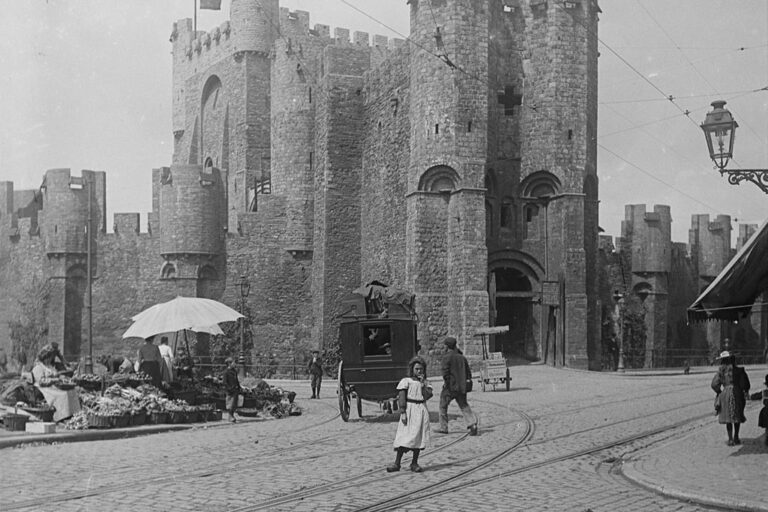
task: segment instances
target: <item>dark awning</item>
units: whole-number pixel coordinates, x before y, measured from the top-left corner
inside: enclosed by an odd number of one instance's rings
[[[688,309],[688,321],[724,320],[733,321],[745,316],[749,313],[757,297],[768,288],[768,221],[766,221],[739,251],[715,279]]]

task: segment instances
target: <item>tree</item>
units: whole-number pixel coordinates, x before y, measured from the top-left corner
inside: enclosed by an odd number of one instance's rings
[[[21,295],[24,298],[18,299],[18,312],[15,318],[8,322],[10,334],[12,358],[24,365],[35,358],[40,348],[47,343],[49,326],[46,314],[50,297],[50,287],[48,281],[33,276],[32,281],[26,286]]]

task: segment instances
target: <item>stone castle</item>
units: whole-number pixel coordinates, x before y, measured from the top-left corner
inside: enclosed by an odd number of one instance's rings
[[[415,293],[419,339],[425,355],[441,352],[440,337],[455,335],[470,356],[481,354],[481,328],[508,324],[511,330],[490,340],[492,351],[576,368],[599,369],[603,366],[605,320],[615,286],[648,294],[651,350],[671,343],[669,313],[695,293],[702,275],[726,264],[729,254],[730,219],[720,218],[721,232],[701,217],[685,294],[674,290],[675,262],[684,250],[669,240],[669,208],[629,207],[620,249],[631,253],[631,261],[623,265],[598,233],[598,181],[596,171],[598,6],[595,0],[410,0],[410,39],[406,41],[336,28],[310,23],[309,13],[280,8],[278,0],[232,0],[230,20],[209,32],[194,31],[189,18],[175,23],[172,31],[174,148],[171,166],[153,169],[153,205],[146,232],[140,232],[139,213],[115,213],[112,232],[107,232],[105,172],[49,169],[39,190],[14,190],[12,182],[0,182],[0,321],[0,343],[9,339],[8,325],[35,296],[46,313],[49,340],[59,340],[69,357],[82,357],[88,344],[87,253],[92,252],[93,353],[126,351],[120,337],[137,311],[178,295],[214,298],[239,309],[241,275],[251,282],[249,325],[258,351],[283,356],[313,347],[332,347],[337,341],[342,296],[374,279]]]

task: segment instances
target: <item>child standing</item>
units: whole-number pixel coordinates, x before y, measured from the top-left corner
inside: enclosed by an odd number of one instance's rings
[[[765,377],[764,387],[762,393],[763,408],[760,410],[758,420],[758,426],[765,429],[765,444],[768,445],[768,373]]]
[[[387,472],[399,471],[403,454],[410,450],[413,454],[410,470],[415,473],[424,471],[418,464],[418,458],[421,450],[426,449],[430,436],[429,412],[426,406],[426,401],[433,396],[432,388],[426,378],[426,361],[417,355],[409,361],[408,377],[403,378],[397,385],[400,416],[396,435],[393,445],[396,452],[396,461],[386,468]]]

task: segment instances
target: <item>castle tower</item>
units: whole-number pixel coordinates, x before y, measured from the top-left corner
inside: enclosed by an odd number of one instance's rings
[[[625,290],[627,310],[641,316],[645,322],[646,335],[643,366],[647,368],[658,366],[654,361],[661,358],[667,346],[669,299],[669,275],[672,263],[671,222],[670,207],[665,205],[654,205],[653,212],[646,212],[646,205],[626,205],[625,210],[625,219],[622,223],[622,236],[628,244],[624,248],[630,252],[632,277],[629,289]],[[639,354],[642,347],[636,347],[635,351]],[[625,355],[630,353],[625,346]]]
[[[317,65],[320,61],[322,47],[315,36],[309,37],[309,14],[301,11],[289,13],[287,9],[282,9],[281,26],[284,37],[276,41],[272,69],[271,96],[272,108],[271,112],[272,140],[270,183],[271,193],[285,198],[288,227],[284,237],[284,246],[289,249],[306,251],[312,248],[314,183],[313,171],[317,158],[314,152],[315,107],[320,96],[320,71]]]
[[[221,169],[229,202],[228,229],[234,232],[237,228],[237,214],[256,210],[255,196],[257,185],[269,177],[270,142],[270,53],[278,33],[278,0],[249,1],[232,0],[229,20],[208,33],[193,30],[189,19],[176,22],[171,37],[173,48],[173,98],[174,164],[207,166]]]
[[[484,175],[487,141],[488,92],[484,84],[488,78],[487,57],[489,10],[487,1],[459,0],[410,2],[411,40],[432,52],[415,49],[410,54],[411,107],[410,164],[407,187],[406,270],[407,287],[415,292],[421,324],[418,331],[431,334],[430,344],[445,335],[454,335],[469,355],[479,355],[478,337],[472,337],[480,328],[488,325],[487,252],[485,241]],[[447,331],[437,332],[430,319]]]
[[[53,341],[63,341],[63,354],[75,359],[83,353],[84,332],[87,328],[85,317],[87,313],[87,270],[88,238],[90,234],[92,275],[95,279],[98,274],[98,260],[97,235],[106,231],[106,173],[83,170],[80,177],[71,175],[70,169],[53,169],[46,172],[43,184],[43,209],[40,216],[41,233],[47,257],[47,272],[49,279],[49,339]]]
[[[225,227],[224,218],[224,186],[220,171],[215,168],[204,170],[198,165],[176,165],[160,169],[159,207],[161,254],[164,262],[160,271],[160,278],[174,283],[177,295],[211,297],[218,296],[215,291],[223,286],[224,264],[223,260]]]
[[[555,340],[555,364],[583,368],[600,359],[597,299],[598,184],[596,173],[597,69],[597,26],[599,9],[595,1],[569,2],[546,2],[538,0],[510,8],[510,15],[523,17],[524,45],[522,50],[523,84],[520,130],[520,183],[518,192],[522,210],[522,250],[541,262],[545,281],[559,284],[560,304],[551,307],[543,326],[556,325],[555,331],[541,338]]]
[[[729,262],[732,254],[731,247],[731,218],[727,215],[718,215],[713,222],[708,214],[701,214],[691,216],[691,227],[689,231],[689,243],[694,272],[697,277],[698,293],[703,292]],[[720,352],[722,340],[728,335],[721,322],[706,322],[705,324],[693,326],[698,332],[696,337],[700,340],[706,340],[707,347],[713,355]]]

